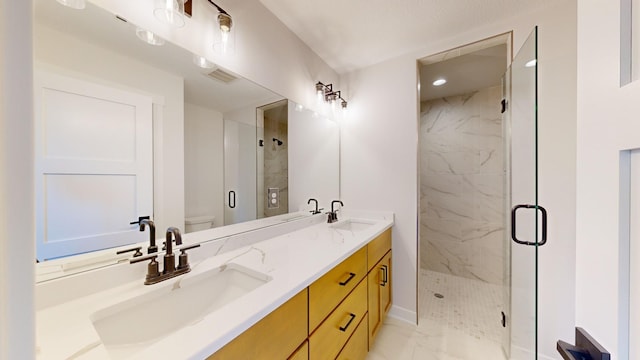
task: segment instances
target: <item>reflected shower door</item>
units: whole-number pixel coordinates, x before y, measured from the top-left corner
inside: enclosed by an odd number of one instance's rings
[[[224,185],[225,193],[224,224],[228,225],[256,219],[257,212],[256,205],[256,127],[251,125],[229,120],[224,120]]]
[[[513,359],[538,359],[538,250],[546,241],[546,210],[538,204],[538,177],[537,74],[538,70],[537,53],[537,26],[532,32],[515,57],[504,77],[503,86],[505,97],[503,119],[508,150],[506,154],[507,183],[506,205],[508,209],[505,218],[506,230],[505,247],[510,254],[505,260],[506,278],[510,282],[505,284],[505,303],[511,305],[506,308],[506,330],[503,344],[506,352]]]

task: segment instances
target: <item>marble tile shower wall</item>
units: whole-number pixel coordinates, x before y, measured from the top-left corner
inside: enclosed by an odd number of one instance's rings
[[[280,199],[279,207],[268,209],[267,204],[268,200],[265,201],[263,211],[265,217],[279,215],[288,213],[288,117],[287,113],[288,109],[287,105],[275,108],[264,111],[264,137],[265,141],[264,154],[264,192],[263,196],[266,198],[268,188],[278,188]],[[273,141],[273,138],[283,141],[281,145]]]
[[[420,176],[421,236],[420,243],[421,268],[483,281],[495,284],[502,284],[503,243],[504,230],[502,221],[503,217],[504,185],[502,127],[500,109],[501,87],[493,87],[464,95],[432,100],[421,104],[420,137]]]

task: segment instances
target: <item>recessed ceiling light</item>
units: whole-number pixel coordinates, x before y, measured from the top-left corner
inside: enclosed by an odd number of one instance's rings
[[[439,86],[443,85],[448,81],[442,78],[440,79],[435,80],[432,84],[434,85],[432,86]]]
[[[525,67],[532,67],[536,66],[537,62],[537,59],[533,59],[529,61],[525,64]]]

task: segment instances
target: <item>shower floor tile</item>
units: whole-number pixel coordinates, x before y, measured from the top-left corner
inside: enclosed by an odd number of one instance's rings
[[[500,316],[502,296],[501,286],[493,285],[478,281],[430,271],[422,270],[420,275],[419,312],[420,317],[418,327],[396,319],[387,317],[366,360],[469,360],[473,359],[504,360],[504,355],[501,346],[501,335]],[[443,295],[442,298],[435,297],[435,293]]]

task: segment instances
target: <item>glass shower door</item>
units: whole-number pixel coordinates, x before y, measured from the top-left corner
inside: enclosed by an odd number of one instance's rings
[[[505,350],[512,359],[538,359],[538,250],[546,241],[546,210],[538,204],[538,183],[537,74],[538,69],[537,56],[537,26],[532,32],[515,57],[504,78],[505,101],[503,103],[507,148],[507,178],[509,192],[506,197],[506,204],[509,209],[505,218],[508,230],[505,241],[505,247],[510,255],[506,260],[505,268],[511,284],[504,287],[507,313],[505,317],[507,340]]]
[[[230,120],[224,120],[224,185],[225,193],[224,224],[228,225],[257,219],[256,198],[256,127],[251,125]]]

